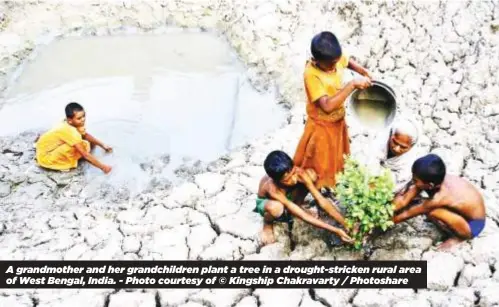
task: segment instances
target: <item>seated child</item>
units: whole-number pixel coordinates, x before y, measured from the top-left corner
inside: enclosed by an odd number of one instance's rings
[[[49,169],[63,171],[68,171],[72,168],[76,168],[78,164],[78,160],[82,157],[107,174],[111,171],[111,167],[100,162],[90,153],[91,147],[96,145],[101,147],[107,152],[111,152],[112,148],[103,144],[85,131],[85,112],[82,106],[77,103],[73,102],[67,105],[65,109],[66,119],[52,129],[40,136],[36,143],[36,157],[38,164],[42,167]]]
[[[258,195],[254,212],[260,213],[264,219],[264,223],[262,235],[263,244],[267,244],[275,242],[275,237],[273,231],[273,222],[291,222],[292,216],[296,216],[310,224],[330,231],[338,235],[345,242],[350,243],[354,241],[346,234],[344,230],[334,227],[324,222],[305,211],[299,206],[303,204],[305,198],[310,191],[317,202],[328,214],[342,225],[345,226],[345,221],[337,209],[328,201],[322,195],[313,183],[317,180],[317,176],[313,170],[307,168],[307,170],[294,166],[292,159],[285,153],[281,151],[273,151],[266,158],[264,162],[264,167],[267,175],[262,178],[259,185]]]
[[[438,249],[446,249],[464,240],[471,239],[479,235],[485,225],[485,209],[483,197],[475,187],[465,179],[447,174],[445,165],[441,158],[434,154],[430,154],[416,160],[413,164],[412,169],[413,178],[412,183],[406,190],[395,198],[395,212],[399,211],[393,219],[396,224],[418,215],[425,214],[445,230],[453,235],[443,244]],[[422,199],[421,203],[410,206],[409,205],[422,191],[426,192],[430,197],[426,199]]]

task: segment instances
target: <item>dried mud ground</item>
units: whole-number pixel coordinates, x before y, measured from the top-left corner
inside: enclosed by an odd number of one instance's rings
[[[160,33],[171,26],[212,30],[224,35],[246,64],[252,81],[257,89],[277,86],[280,103],[288,109],[288,124],[207,165],[192,162],[177,172],[186,181],[178,186],[162,180],[152,180],[150,188],[139,197],[130,197],[127,191],[88,182],[79,171],[65,174],[43,172],[34,166],[33,141],[37,131],[27,131],[16,136],[0,139],[0,259],[9,259],[166,259],[364,259],[364,255],[326,246],[320,233],[298,222],[290,238],[296,245],[292,251],[289,237],[279,228],[278,243],[260,249],[257,237],[262,221],[252,210],[258,181],[263,174],[262,161],[269,150],[282,149],[292,154],[302,132],[304,119],[303,68],[312,35],[325,29],[338,34],[345,49],[368,67],[376,78],[390,84],[396,91],[400,110],[409,113],[420,122],[424,133],[421,141],[426,151],[441,154],[452,173],[462,175],[481,188],[486,200],[488,218],[485,231],[477,238],[449,252],[436,252],[434,245],[442,238],[438,230],[421,218],[396,226],[377,239],[367,259],[423,259],[428,261],[428,290],[311,289],[301,290],[200,290],[0,290],[0,306],[18,307],[75,306],[95,307],[162,306],[288,306],[499,306],[499,273],[496,269],[499,256],[499,77],[499,5],[497,1],[356,2],[304,1],[174,1],[62,1],[0,2],[0,91],[7,88],[19,65],[36,55],[36,47],[60,36],[148,32]],[[364,131],[352,125],[350,129],[353,151],[360,155],[366,152]]]

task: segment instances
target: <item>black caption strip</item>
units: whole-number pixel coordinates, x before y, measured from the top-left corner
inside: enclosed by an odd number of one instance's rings
[[[0,261],[1,276],[0,281],[0,288],[133,288],[311,288],[403,288],[422,289],[427,287],[427,261]]]

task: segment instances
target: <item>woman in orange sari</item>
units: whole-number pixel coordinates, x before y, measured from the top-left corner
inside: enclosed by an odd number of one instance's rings
[[[306,109],[308,117],[302,137],[298,145],[294,158],[295,166],[314,169],[318,175],[317,188],[328,187],[334,187],[336,174],[343,170],[344,162],[344,155],[350,153],[350,147],[347,126],[345,120],[345,110],[344,103],[347,97],[356,89],[363,89],[371,86],[371,78],[367,70],[343,53],[340,45],[335,35],[330,32],[321,32],[312,39],[311,50],[313,58],[307,61],[304,76],[305,86],[308,100]],[[346,67],[366,77],[362,79],[354,79],[342,87],[343,74]]]

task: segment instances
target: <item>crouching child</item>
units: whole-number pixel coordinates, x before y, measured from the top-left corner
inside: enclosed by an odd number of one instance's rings
[[[394,201],[396,214],[394,218],[395,224],[400,223],[418,215],[424,214],[449,234],[450,238],[440,245],[438,249],[447,249],[463,241],[477,237],[484,228],[486,215],[483,197],[475,186],[463,178],[446,174],[446,166],[440,157],[434,154],[430,154],[416,160],[412,166],[412,181],[404,191],[395,197]],[[420,196],[421,192],[425,192],[430,196],[414,204],[414,200]]]
[[[276,222],[285,222],[290,223],[293,217],[297,217],[312,225],[329,231],[339,236],[341,240],[347,243],[352,243],[353,241],[344,230],[335,227],[324,222],[302,208],[305,198],[310,192],[321,208],[339,223],[345,227],[345,222],[343,217],[339,212],[319,191],[314,184],[317,180],[317,174],[311,169],[303,169],[295,166],[292,159],[285,153],[281,151],[273,151],[266,158],[264,162],[264,167],[267,174],[260,180],[254,212],[261,214],[264,220],[263,230],[261,236],[263,244],[269,244],[275,242],[275,237],[273,231],[273,224]]]
[[[35,145],[36,149],[36,160],[39,166],[48,169],[62,171],[68,171],[78,166],[78,161],[83,158],[107,174],[111,171],[111,167],[102,163],[95,157],[91,153],[91,149],[97,145],[107,152],[112,152],[112,148],[102,143],[87,132],[85,128],[86,114],[84,108],[78,103],[72,102],[67,105],[65,109],[66,119],[58,124],[53,128],[40,136]]]

